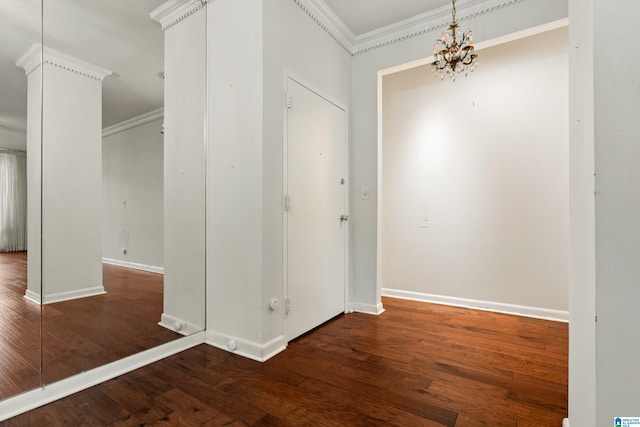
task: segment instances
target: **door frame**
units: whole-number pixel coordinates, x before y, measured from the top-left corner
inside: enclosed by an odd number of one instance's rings
[[[287,102],[288,84],[289,78],[345,112],[345,144],[344,151],[346,184],[344,197],[345,209],[345,214],[349,216],[350,174],[350,160],[349,156],[350,148],[349,132],[350,128],[350,117],[348,108],[342,103],[326,93],[313,84],[295,74],[285,67],[283,71],[282,102],[283,132],[283,150],[282,190],[281,201],[283,234],[282,271],[283,287],[282,292],[283,312],[283,335],[287,341],[287,316],[286,303],[289,293],[288,268],[288,215],[284,205],[284,198],[287,193],[288,177],[288,107]],[[344,313],[348,313],[350,309],[349,301],[350,297],[350,224],[347,220],[345,224],[344,254],[345,252],[344,269]]]

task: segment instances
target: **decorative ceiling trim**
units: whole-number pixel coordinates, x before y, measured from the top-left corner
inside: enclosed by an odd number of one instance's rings
[[[450,20],[450,6],[446,5],[439,8],[359,36],[356,40],[356,44],[353,51],[354,56],[375,49],[396,43],[447,27]],[[458,23],[467,20],[484,15],[527,0],[481,0],[467,3],[458,8]]]
[[[25,127],[21,126],[20,127],[11,125],[12,124],[5,123],[1,123],[0,121],[0,131],[11,133],[15,135],[26,135],[26,125]],[[1,151],[3,149],[1,148],[0,148]]]
[[[151,19],[160,23],[163,31],[165,31],[169,28],[184,20],[204,7],[209,0],[170,0],[153,10],[149,15]]]
[[[23,55],[15,62],[17,66],[24,69],[27,76],[42,64],[46,64],[60,68],[70,72],[101,81],[107,76],[112,74],[112,71],[106,69],[89,63],[80,59],[45,46],[43,50],[42,44],[36,43]]]
[[[344,49],[351,55],[355,56],[369,51],[435,31],[446,27],[450,18],[450,5],[446,5],[428,12],[418,15],[355,37],[344,23],[330,8],[323,0],[291,0],[301,9]],[[468,20],[528,0],[470,0],[458,7],[458,21]]]
[[[102,130],[102,138],[121,132],[149,123],[153,121],[164,117],[164,108],[159,108],[159,109],[148,112],[116,124],[107,127]]]
[[[353,35],[343,21],[333,13],[329,7],[321,0],[291,0],[348,53],[352,55],[354,39]]]

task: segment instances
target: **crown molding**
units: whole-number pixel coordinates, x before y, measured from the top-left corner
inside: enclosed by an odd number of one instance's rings
[[[293,0],[294,3],[302,10],[319,26],[345,50],[351,55],[355,40],[355,36],[344,23],[331,9],[323,0]]]
[[[151,19],[160,23],[163,31],[164,31],[182,21],[196,12],[206,5],[209,0],[170,0],[152,11],[149,15]]]
[[[121,132],[125,131],[130,129],[153,121],[164,117],[164,108],[160,108],[147,113],[146,113],[124,121],[105,128],[102,131],[102,138]]]
[[[3,117],[0,117],[0,128],[4,131],[12,133],[18,135],[22,135],[26,134],[27,130],[26,124],[19,120],[12,119]]]
[[[351,55],[355,56],[366,52],[428,33],[446,27],[450,21],[451,7],[447,5],[427,12],[357,36],[352,33],[344,23],[330,8],[323,0],[291,0],[302,10],[318,25],[342,47]],[[470,0],[458,5],[457,12],[458,21],[464,21],[528,0]]]
[[[451,20],[451,8],[447,5],[373,31],[358,36],[352,53],[354,56],[365,52],[412,38],[434,31],[446,28]],[[457,21],[461,22],[505,8],[527,0],[472,0],[458,6]]]
[[[17,66],[24,69],[27,76],[42,64],[48,64],[65,70],[73,73],[101,81],[107,76],[112,74],[112,71],[106,69],[89,63],[80,59],[53,49],[46,46],[36,43],[24,54],[15,62]]]

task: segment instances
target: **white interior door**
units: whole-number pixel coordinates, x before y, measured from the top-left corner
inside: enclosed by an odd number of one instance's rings
[[[347,222],[343,216],[347,215],[346,152],[346,111],[293,80],[288,78],[287,148],[285,193],[287,285],[286,324],[286,336],[289,341],[345,311],[345,281]]]

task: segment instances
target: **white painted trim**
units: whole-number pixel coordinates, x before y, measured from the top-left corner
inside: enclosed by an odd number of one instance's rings
[[[566,419],[563,419],[562,427],[570,427],[569,419],[568,418],[564,418]]]
[[[393,289],[382,288],[382,296],[417,301],[426,302],[444,305],[468,308],[506,314],[512,314],[527,317],[567,323],[569,318],[569,312],[565,311],[496,302],[438,295]]]
[[[0,130],[17,135],[26,135],[26,126],[4,122],[5,123],[0,123]]]
[[[17,66],[24,69],[27,76],[43,63],[51,65],[65,70],[70,72],[101,81],[107,76],[111,75],[112,71],[106,69],[89,63],[80,59],[45,46],[44,50],[41,44],[37,43],[30,46],[32,47],[15,62]]]
[[[287,343],[284,335],[281,335],[263,345],[263,352],[262,361],[264,362],[273,357],[287,348]]]
[[[163,31],[173,26],[182,21],[202,8],[206,4],[208,0],[169,0],[150,12],[149,17],[153,20],[159,22]]]
[[[48,304],[65,301],[89,297],[107,294],[103,285],[99,286],[77,290],[49,294],[44,296],[43,304]]]
[[[195,333],[203,331],[205,328],[201,326],[188,322],[183,319],[178,318],[165,313],[161,314],[161,320],[158,325],[175,332],[184,335],[191,335]]]
[[[382,47],[432,32],[445,29],[448,25],[451,19],[450,15],[451,11],[450,4],[441,7],[373,31],[358,36],[352,52],[354,56]],[[523,2],[528,0],[473,0],[457,6],[458,23]]]
[[[295,4],[344,49],[352,56],[358,55],[375,49],[399,42],[434,31],[445,28],[450,20],[450,5],[445,5],[441,7],[360,35],[354,35],[344,23],[323,0],[292,0]],[[460,22],[493,12],[529,0],[468,0],[457,5],[457,17]]]
[[[102,258],[102,263],[106,264],[124,267],[139,270],[160,274],[164,274],[164,268],[162,267],[148,265],[136,263],[129,262],[120,260],[106,258]]]
[[[32,302],[39,305],[41,304],[41,295],[28,289],[25,293],[24,298],[31,302]]]
[[[364,314],[377,315],[382,314],[385,310],[382,303],[375,304],[353,303],[349,307],[351,312],[355,312]]]
[[[247,340],[241,339],[212,331],[206,331],[205,343],[217,348],[260,362],[264,362],[287,348],[286,342],[284,336],[280,336],[273,340],[265,344],[261,344]],[[232,351],[230,343],[235,344],[235,349]]]
[[[110,126],[103,129],[102,132],[102,136],[103,138],[114,134],[128,130],[132,128],[146,124],[153,121],[164,117],[164,108],[160,108],[149,112]]]
[[[204,331],[190,336],[181,338],[176,340],[99,367],[25,393],[0,401],[0,422],[15,416],[65,397],[134,370],[196,346],[204,342]]]

